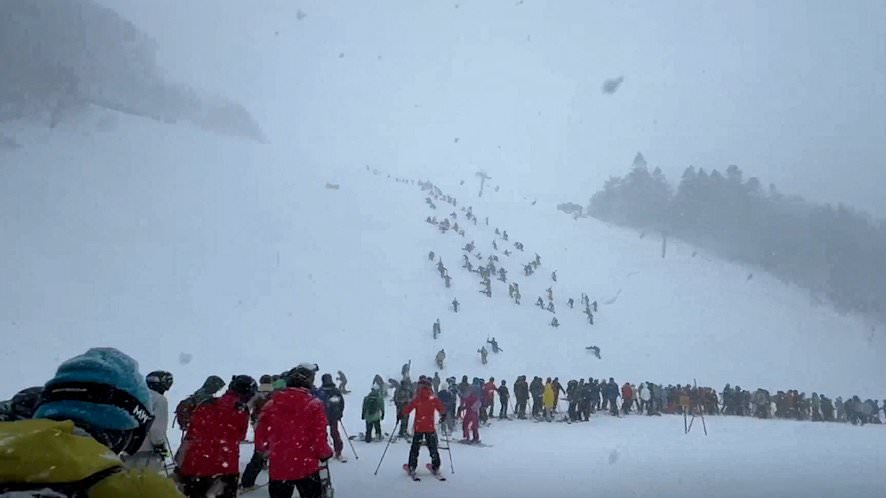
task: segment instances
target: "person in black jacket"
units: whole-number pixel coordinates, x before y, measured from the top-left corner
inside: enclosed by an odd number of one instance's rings
[[[532,417],[538,417],[541,415],[542,407],[542,399],[544,391],[544,385],[540,377],[536,376],[533,380],[529,387],[529,390],[533,400],[532,409]]]
[[[520,375],[514,385],[514,393],[516,400],[515,410],[518,419],[526,419],[526,414],[527,402],[529,398],[529,387],[525,375]]]
[[[609,382],[605,386],[604,390],[605,396],[603,396],[607,399],[610,410],[611,415],[618,416],[618,412],[617,399],[620,396],[619,391],[619,387],[612,377],[610,377]]]
[[[497,390],[499,398],[500,407],[498,419],[503,420],[508,418],[507,414],[508,408],[509,403],[510,393],[505,380],[501,380],[500,385]]]
[[[343,443],[339,431],[339,423],[343,415],[345,404],[341,391],[336,386],[331,375],[327,373],[321,377],[322,384],[320,388],[321,396],[326,408],[326,414],[330,435],[333,440],[334,458],[340,461],[346,461],[346,458],[342,455]]]

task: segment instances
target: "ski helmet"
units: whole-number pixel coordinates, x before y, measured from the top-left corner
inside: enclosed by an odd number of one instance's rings
[[[228,386],[229,391],[233,392],[239,395],[241,399],[247,401],[253,397],[254,397],[258,390],[258,386],[255,380],[251,376],[245,375],[238,375],[233,376]]]
[[[326,373],[322,375],[321,380],[321,384],[324,385],[334,385],[333,379],[331,375],[332,374]]]
[[[315,363],[302,363],[289,371],[286,376],[287,378],[287,385],[290,387],[299,387],[309,389],[313,387],[315,373],[320,369]]]
[[[146,376],[146,381],[148,388],[158,393],[163,394],[170,389],[174,382],[173,375],[167,371],[158,370],[150,373]]]
[[[135,454],[143,442],[154,417],[149,407],[151,398],[143,376],[139,374],[137,361],[113,348],[93,348],[83,354],[70,359],[60,365],[54,377],[45,385],[34,418],[61,420],[73,420],[76,425],[116,453]]]

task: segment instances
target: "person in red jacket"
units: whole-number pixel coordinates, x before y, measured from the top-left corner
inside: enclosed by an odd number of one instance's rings
[[[276,392],[264,406],[255,431],[255,448],[268,456],[270,481],[268,488],[270,498],[291,498],[296,488],[301,498],[322,498],[325,483],[320,478],[321,462],[325,462],[334,455],[327,441],[327,420],[323,401],[313,396],[311,390],[313,386],[316,369],[314,364],[302,364],[291,370],[286,376],[287,388]]]
[[[633,402],[633,389],[631,385],[627,382],[621,387],[622,403],[622,410],[625,415],[629,414],[631,409],[631,405]]]
[[[435,412],[439,413],[445,417],[445,408],[440,400],[434,395],[430,381],[423,379],[418,382],[418,392],[415,398],[401,411],[404,417],[414,410],[415,414],[413,429],[413,439],[409,454],[408,469],[410,475],[414,475],[417,464],[419,452],[422,440],[426,442],[431,458],[431,471],[437,473],[441,463],[438,451],[438,440],[435,428]]]
[[[222,397],[200,406],[193,413],[192,418],[183,442],[182,459],[178,477],[182,492],[189,498],[204,498],[211,490],[215,490],[217,498],[236,498],[239,475],[239,443],[245,438],[249,422],[249,411],[246,405],[257,392],[257,384],[251,376],[239,375],[233,378],[228,386],[228,390]]]

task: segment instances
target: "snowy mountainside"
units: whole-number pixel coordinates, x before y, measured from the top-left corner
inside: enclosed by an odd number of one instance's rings
[[[810,304],[805,294],[760,274],[746,281],[747,269],[692,254],[692,249],[673,242],[664,262],[652,237],[565,216],[550,206],[522,198],[518,185],[476,198],[475,186],[445,177],[437,185],[474,209],[479,226],[467,226],[465,237],[440,232],[423,219],[452,212],[442,201],[431,211],[419,186],[368,173],[362,167],[330,165],[317,153],[222,138],[184,126],[170,126],[95,109],[88,119],[49,130],[22,122],[0,128],[21,147],[0,151],[0,333],[7,345],[0,352],[0,397],[46,380],[62,360],[97,345],[114,345],[138,358],[143,370],[172,370],[177,380],[169,394],[172,407],[211,374],[279,372],[301,361],[318,361],[323,372],[346,371],[350,380],[343,426],[354,436],[361,430],[360,400],[374,374],[396,377],[403,362],[412,359],[413,374],[433,372],[433,355],[440,346],[449,353],[444,375],[492,375],[512,381],[517,374],[608,376],[634,381],[732,383],[869,395],[881,393],[883,344],[865,323]],[[882,428],[717,416],[707,422],[710,438],[695,430],[687,437],[677,416],[616,418],[598,414],[587,424],[494,423],[480,432],[489,449],[458,445],[441,457],[450,481],[413,483],[403,476],[407,445],[393,443],[376,477],[371,476],[385,445],[354,442],[361,459],[333,464],[332,475],[338,496],[554,496],[569,498],[600,494],[667,497],[750,496],[882,496]],[[494,280],[492,299],[479,294],[479,278],[460,269],[461,247],[472,239],[487,256],[496,225],[508,230],[511,240],[524,242],[526,251],[502,260],[521,285],[523,305],[508,301],[506,285]],[[588,327],[578,309],[565,310],[566,295],[578,299],[583,290],[600,303],[596,326]],[[550,314],[531,305],[551,285],[552,270],[559,270],[554,292],[561,328],[549,328]],[[483,367],[476,352],[488,336],[496,337],[504,350]],[[427,254],[431,249],[443,258],[453,277],[452,288],[445,288]],[[544,264],[532,278],[520,277],[520,266],[538,251]],[[439,316],[444,333],[434,342],[430,325]],[[582,349],[591,343],[602,347],[602,361]],[[393,406],[388,406],[383,430],[394,428]],[[240,453],[241,470],[252,454],[246,443]],[[458,315],[447,309],[454,296],[462,303]],[[268,497],[267,487],[243,496]],[[181,434],[170,431],[174,447]]]
[[[15,346],[4,350],[4,394],[45,381],[60,361],[98,343],[118,346],[138,357],[144,369],[165,368],[177,374],[172,400],[189,393],[207,374],[276,373],[301,361],[317,361],[324,371],[344,370],[359,393],[376,372],[391,378],[410,359],[415,373],[434,373],[433,356],[442,346],[449,357],[443,375],[491,375],[512,381],[517,375],[614,376],[617,380],[723,384],[863,395],[880,395],[885,345],[869,323],[811,304],[805,294],[758,272],[748,281],[749,269],[693,254],[693,248],[672,242],[663,261],[656,240],[587,220],[575,221],[543,203],[532,204],[507,187],[477,199],[475,182],[449,178],[435,184],[458,199],[458,208],[438,201],[436,211],[426,205],[420,187],[354,166],[331,166],[280,145],[257,145],[211,136],[179,126],[165,126],[117,114],[113,130],[92,129],[87,121],[51,131],[21,123],[2,129],[23,147],[2,152],[0,207],[4,244],[0,250],[0,270],[7,281],[0,291],[0,330]],[[493,279],[493,298],[480,295],[479,277],[461,269],[462,246],[473,239],[484,257],[492,253],[495,226],[509,231],[511,241],[522,241],[526,252],[500,257],[510,280],[520,281],[523,305],[510,302],[505,284]],[[430,215],[442,218],[455,210],[467,235],[444,234],[423,220]],[[549,327],[552,314],[532,305],[552,285],[560,328]],[[595,325],[589,327],[579,309],[581,291],[600,303]],[[429,250],[442,257],[454,281],[447,290],[427,255]],[[491,355],[483,367],[476,350],[495,336],[505,352]],[[538,252],[542,267],[527,279],[521,269]],[[461,206],[472,205],[479,224],[465,226]],[[440,317],[444,334],[434,342],[430,325]],[[602,348],[602,361],[583,349],[591,344]],[[448,310],[453,297],[462,303],[458,314]],[[106,121],[108,111],[94,110],[96,122]],[[577,301],[574,311],[565,307],[568,296]],[[342,185],[339,190],[323,188],[328,181]]]

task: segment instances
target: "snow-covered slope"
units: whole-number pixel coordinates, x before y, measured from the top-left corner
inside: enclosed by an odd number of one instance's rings
[[[458,209],[437,201],[437,211],[429,209],[417,184],[397,182],[381,166],[375,175],[361,165],[331,166],[285,144],[257,145],[95,110],[86,121],[49,130],[23,122],[0,129],[22,146],[0,152],[0,335],[7,345],[0,352],[0,396],[9,396],[22,387],[45,382],[59,362],[94,345],[114,345],[135,356],[145,371],[162,368],[175,372],[172,403],[194,390],[207,375],[277,373],[302,361],[316,361],[324,372],[346,371],[352,389],[346,421],[352,434],[361,429],[357,406],[373,375],[396,376],[402,364],[411,359],[414,375],[433,372],[433,354],[443,346],[449,356],[443,376],[463,374],[513,379],[519,374],[569,377],[615,377],[617,381],[722,384],[824,392],[831,396],[854,394],[883,397],[883,335],[861,320],[811,303],[807,295],[758,272],[713,259],[673,241],[664,260],[657,240],[588,220],[575,221],[542,202],[533,205],[502,177],[500,192],[491,188],[478,200],[475,178],[430,178],[459,201]],[[462,246],[473,239],[484,256],[491,254],[495,227],[509,230],[510,240],[524,243],[527,251],[499,257],[523,291],[522,307],[508,301],[506,285],[494,280],[492,299],[479,294],[479,278],[461,269]],[[466,226],[466,237],[442,233],[423,220],[456,211],[462,226],[464,205],[471,205],[479,224]],[[601,303],[595,327],[587,325],[578,309],[568,310],[564,301],[585,292]],[[549,327],[551,314],[532,305],[552,283],[561,328]],[[476,351],[492,335],[504,350],[483,367]],[[429,250],[441,256],[454,280],[447,290],[427,257]],[[345,482],[355,486],[370,474],[364,461],[345,469]],[[767,438],[783,429],[788,440],[801,424],[762,422]],[[849,428],[802,428],[826,442]],[[522,277],[521,267],[537,252],[543,267],[532,277]],[[444,334],[434,342],[430,324],[440,317]],[[583,348],[596,343],[603,351],[599,361]],[[457,315],[447,308],[454,297],[463,305]],[[750,419],[734,431],[762,427]],[[556,268],[559,279],[555,285],[548,276]],[[327,182],[341,184],[338,190],[324,188]],[[514,450],[533,451],[532,444]]]
[[[807,295],[761,273],[714,260],[672,241],[666,260],[660,257],[659,241],[587,220],[576,221],[541,203],[534,206],[506,187],[477,199],[475,179],[430,179],[465,206],[470,204],[481,222],[466,225],[462,211],[438,201],[436,212],[427,206],[418,185],[397,183],[384,172],[373,175],[358,165],[340,170],[301,160],[298,151],[221,139],[179,127],[167,127],[116,115],[117,128],[103,133],[82,125],[53,132],[24,125],[11,132],[23,148],[3,152],[2,189],[3,243],[0,261],[5,282],[0,297],[3,336],[15,338],[16,348],[3,354],[34,361],[2,363],[21,383],[40,383],[59,360],[92,344],[108,342],[133,351],[148,368],[169,368],[194,379],[185,391],[210,371],[277,372],[305,359],[348,372],[358,386],[376,373],[391,377],[410,359],[416,372],[433,373],[433,354],[442,346],[448,353],[447,375],[487,372],[510,379],[520,373],[568,376],[609,376],[636,381],[723,383],[846,394],[880,395],[886,344],[871,325],[812,304]],[[473,239],[484,257],[491,253],[495,227],[509,230],[510,240],[524,242],[527,251],[498,257],[522,290],[523,306],[509,302],[506,284],[494,280],[492,299],[479,295],[479,277],[461,269],[462,246]],[[467,235],[443,234],[424,221],[427,215],[446,216],[455,210]],[[595,326],[588,326],[580,310],[565,307],[570,296],[578,303],[582,291],[601,303]],[[561,328],[550,328],[551,314],[532,305],[552,285]],[[482,368],[476,351],[492,335],[505,351]],[[429,250],[441,256],[454,280],[447,290],[427,256]],[[538,252],[543,265],[532,277],[522,277],[522,266]],[[436,343],[431,336],[431,322],[440,317],[444,333]],[[600,345],[604,359],[594,359],[583,347]],[[191,364],[178,365],[180,352],[194,355]],[[463,304],[458,315],[448,310],[453,297]],[[342,184],[339,190],[324,189],[325,182]],[[97,110],[96,121],[109,119]],[[559,282],[549,279],[556,268]]]

